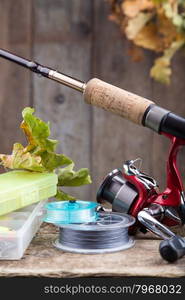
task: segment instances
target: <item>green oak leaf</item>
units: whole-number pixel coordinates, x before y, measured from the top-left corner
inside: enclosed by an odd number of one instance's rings
[[[13,146],[12,154],[8,155],[4,154],[0,154],[0,159],[1,163],[5,168],[12,169],[21,169],[38,172],[56,172],[58,175],[58,191],[56,197],[60,200],[74,200],[75,198],[69,195],[62,191],[59,187],[66,186],[78,186],[85,185],[91,183],[91,180],[88,169],[83,168],[77,171],[73,170],[74,166],[74,162],[70,158],[63,154],[56,153],[56,148],[58,141],[49,138],[50,134],[50,128],[49,123],[46,123],[34,115],[34,108],[27,107],[22,111],[23,121],[20,127],[24,132],[26,136],[28,143],[25,147],[19,143],[15,143]]]
[[[68,201],[76,200],[76,198],[64,192],[58,188],[57,191],[57,192],[56,196],[55,196],[57,200]]]
[[[84,168],[81,169],[77,171],[73,171],[74,165],[73,163],[68,166],[64,168],[59,169],[58,176],[58,181],[59,185],[64,186],[77,186],[89,184],[91,183],[91,180],[88,169]]]

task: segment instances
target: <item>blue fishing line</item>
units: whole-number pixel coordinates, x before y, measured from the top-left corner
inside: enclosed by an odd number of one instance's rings
[[[73,201],[51,202],[46,205],[46,213],[45,222],[53,223],[59,227],[59,239],[53,244],[59,249],[66,251],[81,253],[101,253],[112,252],[122,250],[133,246],[134,242],[128,235],[128,227],[134,223],[135,219],[129,215],[123,214],[100,212],[102,211],[97,212],[98,203],[91,202],[76,200],[78,201]]]
[[[46,207],[46,216],[44,220],[46,222],[56,224],[73,224],[86,223],[93,222],[96,220],[97,216],[97,208],[98,204],[94,202],[90,202],[78,200],[76,201],[70,201],[52,202],[47,204]]]

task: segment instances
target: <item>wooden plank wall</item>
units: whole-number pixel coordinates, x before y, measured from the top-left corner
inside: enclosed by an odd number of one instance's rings
[[[184,67],[185,59],[183,54],[176,57],[174,64],[174,73],[171,86],[167,87],[154,82],[148,76],[154,55],[147,52],[143,61],[139,63],[135,63],[128,57],[129,43],[122,39],[118,27],[107,19],[110,9],[104,0],[22,0],[10,0],[0,0],[0,47],[26,57],[31,58],[83,80],[87,80],[95,76],[128,90],[154,100],[160,105],[185,116],[185,87],[184,83],[185,71]],[[113,169],[121,166],[125,160],[139,157],[143,158],[143,170],[154,176],[163,188],[165,181],[165,164],[168,148],[168,141],[149,130],[133,124],[114,115],[83,103],[81,94],[53,82],[30,73],[20,67],[1,60],[0,65],[0,127],[1,153],[10,152],[13,142],[24,140],[18,128],[21,117],[20,112],[25,106],[30,105],[35,107],[38,115],[42,118],[51,122],[52,137],[60,141],[58,150],[63,152],[73,158],[76,163],[76,167],[86,167],[90,168],[93,180],[93,185],[69,190],[79,198],[95,200],[96,191],[104,175]],[[182,153],[180,161],[184,163],[184,154]]]
[[[12,143],[17,141],[23,139],[21,132],[18,128],[21,120],[21,111],[23,107],[28,106],[31,100],[31,74],[18,66],[2,60],[0,62],[0,134],[1,148],[0,152],[3,153],[10,152],[12,148]],[[31,27],[32,20],[31,17],[31,1],[18,0],[16,6],[14,0],[0,0],[0,47],[2,48],[11,50],[23,56],[30,57],[31,53],[32,38]]]

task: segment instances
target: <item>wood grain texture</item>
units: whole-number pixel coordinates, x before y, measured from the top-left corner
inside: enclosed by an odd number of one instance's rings
[[[143,276],[166,277],[178,277],[185,276],[185,258],[180,259],[176,264],[170,264],[164,261],[160,256],[158,250],[160,240],[136,240],[135,246],[130,249],[118,252],[106,254],[86,255],[71,253],[66,253],[53,248],[52,243],[57,237],[56,228],[47,225],[43,227],[34,239],[25,253],[24,257],[19,261],[0,261],[0,276],[5,276],[9,277],[16,276],[31,276],[54,277],[58,278],[67,277],[78,277],[129,276]]]
[[[184,89],[184,58],[183,54],[177,56],[174,61],[174,67],[172,83],[169,87],[164,86],[153,81],[149,77],[149,72],[154,56],[147,52],[142,62],[138,63],[132,62],[128,55],[130,44],[122,38],[117,26],[108,20],[109,6],[105,1],[86,1],[44,0],[28,1],[18,0],[14,6],[14,0],[0,0],[1,7],[0,14],[0,46],[23,56],[31,58],[83,80],[88,80],[93,77],[97,77],[117,86],[152,100],[160,105],[184,116],[185,112]],[[143,170],[157,179],[160,186],[165,187],[165,163],[170,143],[163,137],[159,136],[148,129],[140,127],[112,114],[83,103],[81,94],[68,88],[43,78],[34,75],[20,67],[6,61],[0,60],[0,123],[1,127],[0,137],[3,141],[0,152],[10,152],[14,141],[23,141],[23,137],[19,127],[21,116],[21,110],[28,105],[34,105],[39,116],[50,121],[52,137],[59,139],[60,144],[58,150],[72,156],[78,167],[89,167],[93,176],[93,185],[69,190],[79,198],[84,199],[95,200],[97,189],[106,173],[117,167],[121,167],[125,160],[141,157],[143,161]],[[184,149],[180,157],[181,169],[184,173]]]
[[[95,1],[94,14],[95,14],[94,35],[94,57],[93,55],[94,76],[129,91],[137,94],[153,101],[158,105],[163,107],[183,116],[185,116],[185,91],[184,80],[185,72],[183,67],[184,61],[184,57],[183,52],[174,58],[172,82],[170,86],[166,86],[153,81],[149,76],[149,71],[153,63],[154,55],[146,50],[143,61],[138,63],[132,62],[128,55],[130,45],[128,41],[124,40],[119,31],[117,25],[111,23],[107,20],[108,10],[106,3],[99,1]],[[167,139],[153,132],[149,129],[137,126],[110,113],[104,112],[98,108],[93,108],[92,162],[94,179],[94,191],[96,191],[103,177],[114,168],[121,167],[123,162],[128,159],[133,159],[139,157],[143,158],[142,170],[155,178],[159,185],[161,190],[165,187],[166,181],[166,161],[167,161],[170,143]],[[185,182],[184,154],[185,150],[182,150],[179,156],[179,165]]]
[[[21,112],[24,107],[29,105],[30,101],[31,91],[30,87],[31,81],[31,73],[18,66],[3,60],[0,60],[0,127],[1,153],[6,153],[12,151],[12,145],[14,142],[23,141],[23,136],[19,126],[21,119]],[[15,1],[11,0],[1,0],[0,3],[1,8],[0,11],[0,47],[26,57],[30,57],[31,49],[31,42],[32,38],[31,27],[32,17],[31,0],[26,1],[22,0],[17,0],[15,6]]]
[[[84,80],[90,77],[91,33],[91,1],[73,1],[57,0],[53,1],[43,0],[36,0],[34,4],[34,58],[40,62],[67,74],[78,78]],[[34,76],[34,96],[33,103],[39,116],[45,120],[49,120],[51,124],[51,133],[53,138],[59,140],[58,152],[66,154],[76,162],[76,168],[81,168],[83,167],[90,168],[90,157],[91,153],[90,146],[90,134],[91,130],[90,113],[91,107],[83,103],[81,93],[79,93],[47,79],[40,79]],[[66,190],[80,199],[89,200],[91,186],[77,188],[67,188]]]
[[[18,54],[50,66],[79,79],[86,80],[96,77],[122,88],[152,100],[157,104],[185,116],[184,85],[184,56],[180,55],[175,59],[172,83],[169,87],[163,86],[152,81],[149,77],[149,72],[154,56],[147,52],[143,61],[137,64],[131,61],[128,55],[130,46],[127,40],[123,40],[118,28],[115,24],[108,21],[107,17],[109,10],[106,1],[90,0],[83,1],[47,0],[16,0],[16,6],[14,0],[0,0],[0,47],[7,49]],[[13,142],[23,140],[19,126],[22,108],[32,104],[36,109],[39,116],[45,120],[50,121],[52,137],[60,140],[58,151],[67,154],[77,163],[77,167],[89,167],[93,176],[94,185],[69,191],[82,199],[95,200],[97,190],[103,177],[114,168],[121,167],[124,160],[133,159],[139,157],[143,158],[143,170],[157,179],[162,187],[165,183],[165,165],[168,149],[168,141],[148,129],[140,127],[101,109],[91,107],[82,101],[82,95],[58,84],[43,78],[39,78],[18,66],[0,60],[0,124],[1,152],[10,152]],[[150,235],[137,237],[136,245],[132,249],[116,253],[99,255],[86,255],[63,253],[53,248],[52,242],[57,236],[55,228],[45,225],[31,244],[21,261],[0,261],[0,276],[38,276],[61,277],[102,276],[145,276],[176,277],[185,276],[185,258],[171,265],[162,260],[158,252],[159,240],[155,239]],[[184,151],[180,158],[181,165],[184,165]]]
[[[153,97],[156,101],[156,105],[157,104],[170,110],[175,113],[181,115],[179,116],[185,117],[185,87],[184,83],[185,73],[184,65],[185,59],[183,52],[178,52],[173,61],[173,72],[172,81],[170,86],[165,86],[155,82],[153,82],[153,88],[152,86],[153,93]],[[166,178],[165,174],[166,170],[165,162],[166,162],[169,149],[170,141],[166,139],[162,136],[155,135],[153,139],[152,154],[152,174],[155,178],[159,180],[160,187],[165,187]],[[179,156],[179,164],[184,183],[185,183],[185,149],[182,149]]]
[[[153,135],[152,131],[143,127],[139,126],[110,113],[97,108],[93,108],[93,122],[92,145],[92,162],[93,168],[92,170],[94,182],[94,192],[93,196],[95,197],[95,192],[103,178],[107,173],[116,168],[121,168],[124,161],[141,157],[143,161],[142,167],[145,172],[150,174],[152,165],[151,158],[152,147],[151,143]],[[95,17],[94,47],[93,66],[94,72],[93,77],[99,78],[107,82],[151,100],[152,98],[151,81],[148,74],[151,63],[151,58],[148,54],[141,63],[135,63],[129,58],[128,53],[130,45],[121,35],[117,26],[109,21],[107,17],[109,13],[107,4],[103,1],[95,1],[94,13]]]

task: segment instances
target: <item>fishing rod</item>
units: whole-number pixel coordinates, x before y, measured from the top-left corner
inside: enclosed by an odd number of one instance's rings
[[[89,104],[97,106],[114,113],[135,123],[149,128],[159,133],[164,133],[172,135],[179,138],[185,138],[185,119],[157,105],[152,101],[114,86],[96,78],[91,79],[87,83],[42,65],[38,63],[21,57],[0,48],[0,57],[4,58],[30,70],[31,71],[69,87],[82,93],[85,101]]]
[[[165,240],[161,242],[159,250],[162,257],[168,261],[172,262],[185,255],[185,239],[174,234],[168,227],[185,224],[185,196],[183,183],[177,164],[177,156],[181,147],[185,145],[185,119],[157,105],[152,101],[114,86],[96,78],[84,82],[57,71],[33,61],[28,60],[0,48],[0,57],[6,59],[24,67],[36,73],[67,86],[82,93],[86,103],[97,106],[106,110],[114,113],[139,125],[147,127],[160,134],[165,136],[171,140],[172,144],[167,163],[167,185],[163,192],[159,192],[157,183],[153,178],[142,172],[135,166],[135,160],[126,161],[123,166],[123,170],[115,169],[105,177],[97,193],[97,201],[101,203],[104,201],[111,203],[113,211],[117,212],[126,213],[136,218],[138,222],[130,228],[130,232],[134,234],[138,228],[142,231],[148,230]]]

